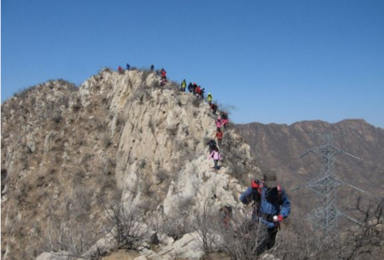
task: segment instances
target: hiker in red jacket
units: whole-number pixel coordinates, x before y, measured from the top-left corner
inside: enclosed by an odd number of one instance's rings
[[[219,147],[222,145],[223,133],[219,127],[217,127],[216,135],[215,136],[217,140]]]
[[[161,79],[166,79],[166,73],[167,73],[162,67],[161,72]]]
[[[121,66],[118,67],[118,72],[121,73],[123,73],[123,68],[122,70]]]
[[[201,97],[201,88],[198,86],[196,86],[195,91],[197,97]]]

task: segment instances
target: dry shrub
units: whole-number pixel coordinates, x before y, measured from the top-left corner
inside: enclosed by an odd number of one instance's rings
[[[148,70],[143,70],[141,74],[141,78],[144,83],[151,72]]]
[[[100,234],[93,221],[89,221],[89,216],[90,204],[91,192],[85,190],[81,187],[76,187],[71,196],[66,199],[64,206],[64,211],[59,211],[53,201],[48,211],[48,217],[47,230],[45,234],[42,234],[42,238],[44,242],[44,251],[60,252],[63,251],[69,252],[66,254],[73,257],[79,257],[90,248],[97,240]]]
[[[57,124],[61,122],[62,118],[62,112],[59,110],[55,111],[51,116],[51,120]]]
[[[144,169],[147,165],[146,159],[142,159],[138,162],[138,166],[140,169]]]
[[[178,131],[178,126],[176,125],[170,125],[166,127],[166,129],[167,133],[171,136],[176,136]]]
[[[32,87],[28,87],[23,89],[18,90],[15,94],[14,92],[14,97],[18,97],[18,98],[22,99],[26,98],[29,93],[37,87],[39,86],[30,86]]]
[[[263,241],[268,237],[268,233],[267,229],[265,225],[261,223],[256,223],[248,218],[247,216],[243,216],[240,212],[236,211],[231,221],[229,226],[227,226],[222,223],[218,227],[218,232],[222,240],[218,245],[219,249],[224,252],[232,258],[230,259],[239,260],[250,260],[257,259],[258,254],[261,254],[257,251],[261,250]]]
[[[128,208],[124,207],[122,203],[117,203],[113,204],[106,205],[106,211],[108,219],[108,222],[105,229],[105,233],[112,235],[116,242],[118,249],[126,249],[137,250],[141,246],[143,246],[145,242],[149,240],[152,234],[148,225],[142,221],[143,219],[138,209],[129,207]]]
[[[119,133],[122,129],[122,128],[124,125],[126,121],[126,120],[125,116],[121,113],[118,113],[116,117],[115,125],[116,129],[116,131],[114,132]]]
[[[275,246],[269,252],[280,259],[299,259],[297,260],[312,259],[318,260],[327,259],[335,260],[356,259],[381,259],[384,248],[383,242],[384,240],[384,199],[364,199],[360,197],[357,199],[356,203],[351,210],[351,213],[355,213],[354,216],[361,224],[354,224],[343,230],[339,227],[340,230],[331,233],[330,236],[325,236],[320,232],[312,230],[302,224],[297,227],[289,226],[281,230],[278,235]],[[302,223],[300,219],[292,219],[294,223]]]
[[[103,136],[101,140],[102,140],[102,145],[104,149],[106,149],[112,145],[113,143],[111,137],[107,134],[103,135]]]
[[[152,118],[151,118],[148,123],[148,127],[150,128],[153,135],[155,136],[155,132],[156,128]]]
[[[164,169],[160,169],[155,172],[155,176],[157,177],[160,182],[161,183],[168,179],[169,176],[167,175],[169,175],[167,171]]]
[[[103,166],[102,170],[104,175],[107,176],[114,176],[116,168],[116,161],[114,159],[110,158],[106,158],[103,164]]]
[[[82,107],[81,100],[79,96],[77,96],[72,104],[72,109],[74,112],[78,112]]]
[[[199,98],[195,98],[194,100],[193,98],[192,105],[195,107],[199,107],[203,100]]]
[[[145,85],[141,85],[141,87],[137,88],[133,94],[132,94],[128,100],[128,103],[130,103],[134,101],[139,101],[139,104],[143,104],[146,99],[150,97],[150,92],[149,94],[150,87],[149,87]]]
[[[140,184],[140,187],[143,194],[149,197],[152,197],[153,193],[154,193],[152,189],[151,190],[152,184],[150,180],[150,178],[146,177],[148,178],[143,178]]]
[[[193,226],[193,221],[190,217],[192,213],[192,205],[193,199],[183,198],[185,199],[179,199],[177,205],[173,211],[171,215],[164,215],[161,224],[158,228],[159,231],[171,237],[176,240],[180,239],[186,234],[194,231],[195,224]]]
[[[210,199],[204,199],[200,208],[194,215],[194,220],[193,225],[198,234],[198,240],[200,244],[201,248],[206,255],[213,252],[217,251],[216,245],[220,242],[220,238],[217,234],[217,230],[221,228],[219,223],[218,212],[215,212],[214,201]]]

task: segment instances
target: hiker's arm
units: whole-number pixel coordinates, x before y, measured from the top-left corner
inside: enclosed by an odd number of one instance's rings
[[[252,200],[250,195],[251,195],[253,190],[252,187],[248,187],[246,191],[242,193],[240,197],[240,201],[244,204],[248,205],[251,201]]]
[[[280,213],[283,217],[283,218],[287,218],[289,216],[290,212],[290,202],[288,197],[284,189],[282,192],[282,199],[281,197],[282,203]]]

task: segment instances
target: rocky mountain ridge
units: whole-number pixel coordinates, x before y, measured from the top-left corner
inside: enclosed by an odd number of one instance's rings
[[[161,243],[167,249],[163,256],[147,249],[148,259],[200,258],[204,252],[187,236],[194,230],[183,222],[192,216],[189,212],[200,212],[204,207],[204,202],[208,201],[213,209],[218,210],[223,205],[242,207],[238,201],[239,194],[244,188],[243,183],[261,172],[251,154],[250,148],[232,127],[225,130],[225,141],[221,148],[223,159],[221,169],[216,173],[212,168],[213,162],[208,159],[206,141],[213,137],[216,129],[213,116],[207,103],[188,93],[179,93],[177,83],[171,82],[165,87],[159,87],[159,78],[154,72],[134,70],[120,73],[105,69],[85,82],[78,88],[63,80],[46,82],[17,94],[2,104],[2,259],[38,259],[58,258],[61,251],[76,255],[90,256],[97,251],[109,251],[114,247],[106,244],[108,236],[105,232],[109,211],[114,208],[108,204],[113,201],[125,210],[135,210],[137,216],[157,222]],[[114,229],[110,229],[108,235],[112,234]]]

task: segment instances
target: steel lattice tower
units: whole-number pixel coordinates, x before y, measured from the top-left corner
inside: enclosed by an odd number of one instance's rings
[[[344,184],[348,185],[360,191],[364,192],[364,191],[342,181],[337,179],[335,174],[333,157],[338,154],[342,153],[354,158],[361,160],[361,159],[335,147],[333,144],[333,134],[325,134],[326,144],[322,146],[313,148],[308,150],[301,155],[300,158],[312,153],[317,154],[321,156],[322,164],[319,176],[305,184],[298,186],[295,190],[302,187],[305,187],[313,191],[317,195],[318,199],[316,207],[311,211],[308,217],[312,222],[314,229],[322,231],[323,237],[328,238],[333,237],[332,233],[337,232],[338,223],[337,218],[342,215],[353,221],[358,223],[357,221],[347,216],[339,211],[337,205],[337,188]]]

